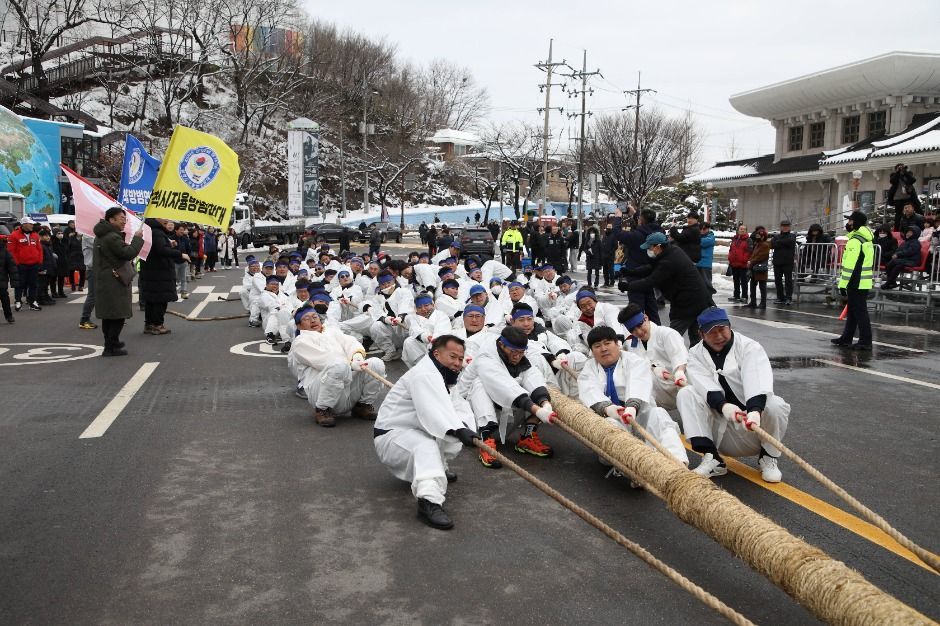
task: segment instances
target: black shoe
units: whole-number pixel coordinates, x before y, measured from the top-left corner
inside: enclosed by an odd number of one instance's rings
[[[21,310],[22,306],[22,302],[18,301],[17,300],[14,304],[14,308],[16,312],[19,312]]]
[[[118,349],[104,350],[102,354],[103,357],[108,357],[123,356],[129,354],[126,350],[119,348]]]
[[[785,300],[781,299],[777,299],[773,301],[775,305],[781,305],[785,304]]]
[[[853,350],[858,351],[862,351],[871,352],[873,348],[871,344],[856,343],[851,346]]]
[[[746,305],[746,308],[752,309],[756,309],[758,307],[757,306],[756,302],[752,302],[754,301],[750,302]]]
[[[793,301],[791,299],[787,299],[784,303],[785,306],[791,306],[793,305]]]
[[[839,337],[830,340],[833,345],[843,347],[847,347],[852,345],[852,342],[843,340],[841,337]]]
[[[759,309],[766,309],[767,307],[766,302],[762,301],[758,306]]]
[[[453,523],[451,519],[444,510],[442,506],[422,498],[418,500],[417,509],[417,513],[419,518],[431,527],[444,530],[448,530],[453,527]]]
[[[267,333],[266,338],[266,342],[270,345],[275,345],[278,343],[275,337],[274,333]]]
[[[33,302],[29,304],[29,310],[36,311],[41,311],[42,309],[37,302]]]
[[[456,482],[458,478],[457,474],[453,472],[448,469],[449,470],[445,470],[445,474],[448,483],[452,483]]]
[[[6,321],[11,324],[13,324],[15,321],[14,317],[12,315],[7,317],[6,316]]]
[[[287,341],[282,347],[280,351],[282,354],[286,354],[290,351],[291,347],[291,342]]]

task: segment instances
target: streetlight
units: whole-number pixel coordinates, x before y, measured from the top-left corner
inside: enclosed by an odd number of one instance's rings
[[[707,182],[705,186],[706,192],[706,204],[705,209],[703,213],[703,221],[708,223],[709,219],[709,209],[711,205],[711,197],[714,186],[712,182]]]
[[[404,192],[411,192],[415,187],[416,177],[412,174],[408,174],[403,177],[403,191],[401,201],[401,209],[400,228],[403,234],[405,230],[405,201]]]
[[[857,209],[859,208],[858,201],[858,190],[863,173],[862,171],[857,169],[852,172],[852,176],[853,180],[852,182],[853,192],[853,208]]]

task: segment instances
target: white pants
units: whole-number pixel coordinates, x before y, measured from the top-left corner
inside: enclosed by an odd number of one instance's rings
[[[569,271],[572,272],[576,271],[576,267],[578,260],[579,252],[579,248],[570,248],[569,251],[569,257],[568,261]]]
[[[637,422],[668,451],[673,456],[687,466],[689,462],[686,450],[681,441],[679,428],[664,409],[644,404],[637,415]],[[607,421],[623,430],[630,430],[636,434],[629,426],[623,423],[620,419],[607,417]]]
[[[263,317],[263,329],[266,336],[269,332],[279,336],[284,341],[290,341],[293,336],[290,330],[290,315],[288,311],[282,310],[273,312]]]
[[[395,352],[401,350],[405,339],[408,337],[407,332],[401,325],[391,326],[380,321],[376,321],[371,324],[369,334],[377,346],[386,353]]]
[[[587,335],[591,329],[584,323],[576,320],[572,325],[572,329],[565,333],[565,338],[574,351],[579,352],[590,357],[590,351],[586,343],[586,339]]]
[[[689,440],[693,437],[705,437],[713,441],[719,453],[734,457],[753,456],[759,454],[762,444],[758,436],[740,424],[728,422],[721,413],[714,411],[692,387],[685,387],[678,392],[677,401],[685,435]],[[778,396],[770,395],[761,416],[761,428],[781,442],[787,429],[790,405]],[[780,456],[781,452],[773,446],[763,444],[764,449],[772,456]]]
[[[249,313],[249,320],[259,320],[261,316],[260,311],[260,297],[249,293],[247,309]],[[243,292],[242,297],[245,297]],[[244,298],[243,303],[244,305]]]
[[[343,359],[338,359],[322,370],[317,370],[309,367],[302,370],[302,384],[305,389],[308,401],[314,409],[318,408],[322,409],[329,408],[339,415],[348,413],[358,402],[371,405],[377,408],[385,392],[385,387],[381,382],[364,372],[353,372],[348,362]],[[379,359],[371,358],[366,360],[370,369],[381,376],[385,376],[385,364]]]
[[[412,429],[394,429],[374,439],[374,445],[380,461],[397,478],[410,483],[413,495],[418,499],[423,498],[438,504],[444,503],[447,486],[446,471],[449,462],[456,458],[462,447],[461,443],[455,439],[436,439],[423,431]]]
[[[369,334],[371,326],[375,321],[368,313],[359,313],[339,322],[339,327],[342,332],[355,338],[360,341],[364,336]]]
[[[242,305],[246,312],[249,312],[251,308],[251,294],[250,290],[247,290],[243,287],[239,294]]]
[[[673,380],[665,380],[653,373],[653,394],[656,405],[667,410],[674,410],[677,408],[676,399],[679,389]]]
[[[546,315],[551,322],[552,330],[558,336],[562,337],[566,334],[573,328],[574,322],[570,317],[562,312],[556,313],[554,316],[550,313],[556,309],[550,309],[550,312]]]
[[[419,360],[428,354],[428,345],[414,337],[409,337],[404,340],[402,350],[402,361],[409,369],[415,366]]]

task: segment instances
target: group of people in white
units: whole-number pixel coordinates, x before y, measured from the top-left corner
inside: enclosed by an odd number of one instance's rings
[[[407,262],[382,256],[368,263],[348,253],[336,258],[329,250],[265,260],[249,257],[241,294],[252,327],[262,327],[266,342],[282,345],[299,396],[309,401],[316,424],[331,428],[343,414],[374,421],[374,444],[378,457],[394,476],[410,483],[422,521],[445,530],[454,524],[443,507],[448,484],[457,479],[448,466],[463,446],[475,447],[477,438],[493,450],[515,431],[511,444],[517,452],[547,458],[554,452],[540,437],[539,428],[556,418],[550,399],[550,385],[579,400],[602,418],[627,431],[638,423],[682,464],[690,464],[679,426],[692,449],[704,456],[693,472],[709,478],[727,473],[724,457],[757,456],[762,478],[769,482],[780,482],[779,450],[763,443],[751,429],[757,424],[779,440],[785,435],[790,406],[775,394],[769,358],[760,344],[732,330],[726,311],[712,306],[698,317],[702,340],[690,349],[676,330],[653,323],[636,304],[622,308],[599,300],[598,293],[545,265],[518,275],[499,261],[470,257],[459,261],[459,244],[431,258],[413,253]],[[389,390],[384,383],[386,363],[400,360],[408,369]],[[500,468],[496,457],[480,449],[477,457],[486,468]]]

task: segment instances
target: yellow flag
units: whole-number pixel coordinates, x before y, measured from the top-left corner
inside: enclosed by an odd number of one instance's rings
[[[145,217],[163,218],[179,222],[187,222],[227,229],[237,190],[240,171],[237,154],[220,139],[212,135],[178,125],[174,130],[169,146],[165,154],[148,204],[145,210]]]

